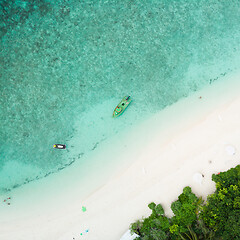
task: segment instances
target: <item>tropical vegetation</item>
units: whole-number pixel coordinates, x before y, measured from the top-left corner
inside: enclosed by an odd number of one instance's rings
[[[132,233],[136,233],[139,237],[135,240],[199,240],[203,239],[214,240],[240,240],[240,165],[227,171],[212,175],[212,179],[216,184],[216,189],[214,193],[209,195],[206,202],[203,201],[202,197],[197,197],[192,191],[190,187],[185,187],[182,192],[178,197],[178,199],[171,204],[171,209],[174,214],[172,217],[167,217],[161,204],[156,204],[153,202],[148,205],[152,212],[150,216],[137,221],[131,224],[130,228]]]

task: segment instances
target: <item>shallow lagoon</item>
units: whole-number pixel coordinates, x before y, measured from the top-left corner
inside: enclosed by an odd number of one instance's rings
[[[134,1],[87,2],[80,4],[76,1],[58,1],[54,4],[44,1],[32,3],[20,1],[3,1],[1,8],[2,21],[1,56],[2,67],[0,71],[1,105],[0,149],[1,153],[0,166],[0,191],[5,192],[29,182],[49,175],[77,162],[84,165],[83,156],[96,149],[103,141],[149,117],[167,106],[213,82],[239,68],[240,37],[238,29],[239,17],[239,4],[235,1],[210,2],[206,1],[189,3],[189,1],[155,1],[138,3]],[[124,114],[119,119],[112,119],[112,111],[125,94],[130,94],[134,100]],[[52,148],[54,143],[67,143],[67,151],[58,151]]]

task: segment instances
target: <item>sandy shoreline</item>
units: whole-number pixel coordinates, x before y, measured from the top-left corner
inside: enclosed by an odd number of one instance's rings
[[[121,169],[113,171],[113,175],[107,175],[99,178],[99,188],[89,195],[82,196],[88,192],[88,188],[94,188],[94,178],[95,172],[85,176],[88,185],[79,187],[77,177],[80,173],[77,167],[66,169],[65,173],[23,186],[23,189],[17,189],[13,192],[12,206],[0,205],[0,238],[8,240],[29,239],[43,240],[47,239],[60,240],[84,239],[97,240],[112,240],[119,239],[133,221],[149,214],[147,204],[154,201],[163,205],[167,214],[171,214],[169,207],[185,186],[191,186],[194,193],[198,195],[205,196],[214,191],[214,184],[211,180],[211,174],[226,170],[240,164],[240,96],[238,92],[240,84],[240,75],[236,74],[226,78],[203,90],[169,107],[150,119],[132,128],[130,132],[124,133],[110,143],[106,141],[101,148],[91,156],[99,158],[99,166],[94,167],[104,175],[104,171],[110,171],[111,167],[115,170],[117,166],[103,166],[106,159],[113,156],[116,148],[124,149],[117,157],[122,164]],[[197,183],[192,177],[196,172],[205,175],[201,184]],[[226,149],[230,146],[235,149],[235,154],[231,155]],[[87,212],[81,212],[81,206],[86,206]],[[88,167],[92,167],[90,162]]]

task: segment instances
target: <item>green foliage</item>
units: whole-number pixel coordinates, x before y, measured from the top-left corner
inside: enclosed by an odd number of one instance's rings
[[[234,168],[232,168],[226,172],[223,172],[219,174],[214,174],[212,175],[212,179],[216,184],[216,189],[222,189],[230,186],[231,185],[235,185],[240,186],[240,165],[239,165]]]
[[[177,214],[180,210],[182,206],[181,202],[180,201],[176,201],[171,204],[171,208],[174,214]]]
[[[165,216],[160,216],[158,219],[160,222],[161,229],[164,231],[168,231],[168,230],[170,226],[170,222],[169,218],[168,218]]]
[[[206,226],[203,221],[204,220],[200,219],[198,221],[198,225],[196,226],[199,238],[200,239],[206,239],[210,240],[214,239],[215,234],[216,233],[207,227]]]
[[[147,218],[144,218],[141,220],[136,221],[135,223],[131,224],[130,228],[132,233],[134,232],[140,236],[142,240],[146,239],[147,240],[164,239],[162,240],[168,239],[168,230],[170,225],[169,220],[164,214],[164,212],[163,208],[160,204],[156,205],[156,204],[152,202],[148,206],[152,211],[151,215]]]
[[[152,202],[148,205],[149,209],[153,210],[152,211],[152,214],[157,216],[162,215],[164,215],[164,210],[162,206],[161,205],[161,204],[156,205],[154,202]]]
[[[162,204],[158,204],[155,208],[156,213],[159,215],[164,215],[164,210],[162,206],[160,205]]]
[[[151,210],[155,210],[156,204],[153,202],[151,202],[148,206]]]
[[[150,233],[151,239],[155,240],[159,240],[159,239],[163,240],[168,239],[168,238],[165,232],[160,229],[151,229]]]
[[[240,197],[238,196],[234,199],[233,204],[233,208],[236,209],[240,209]]]
[[[173,216],[171,220],[172,224],[173,224],[171,230],[170,228],[170,232],[180,236],[182,232],[183,233],[189,233],[191,236],[189,228],[192,232],[193,230],[189,227],[191,226],[195,226],[197,223],[197,214],[199,206],[200,204],[201,206],[202,202],[195,194],[193,194],[190,187],[185,187],[182,194],[178,197],[178,200],[172,203],[171,208],[175,215],[176,216]],[[178,226],[178,228],[175,227]]]
[[[179,226],[177,224],[173,224],[172,227],[171,225],[169,229],[171,233],[176,234],[179,232]]]
[[[190,237],[187,235],[189,239],[198,240],[197,235],[193,230],[190,225],[189,227],[188,225],[188,229],[191,235],[191,237]]]
[[[208,196],[206,204],[204,206],[202,198],[199,198],[192,192],[190,187],[185,187],[182,194],[179,195],[178,199],[171,204],[171,208],[174,214],[173,218],[169,218],[165,216],[163,207],[159,204],[151,203],[147,206],[153,211],[150,216],[141,220],[131,224],[131,231],[139,235],[141,240],[195,240],[199,239],[218,240],[225,240],[240,239],[240,164],[237,167],[217,175],[213,174],[212,178],[216,185],[216,189],[215,193]]]
[[[201,215],[205,225],[210,229],[215,232],[215,235],[224,239],[240,239],[240,177],[240,164],[237,167],[221,173],[217,175],[213,174],[212,178],[216,183],[216,189],[215,193],[208,196],[207,203],[203,208]]]
[[[184,235],[189,235],[188,239],[195,239],[195,234],[190,225],[195,224],[197,219],[196,210],[202,202],[192,192],[190,187],[183,188],[183,193],[179,197],[177,201],[173,202],[171,207],[175,215],[173,218],[169,218],[164,215],[164,210],[161,204],[156,205],[153,201],[147,206],[153,211],[149,217],[136,222],[131,225],[131,230],[137,234],[143,239],[153,240],[158,239],[184,239]]]
[[[139,235],[140,237],[141,235],[141,231],[140,231],[143,225],[143,222],[139,220],[137,220],[137,221],[133,223],[130,225],[130,229],[132,234],[135,233]]]

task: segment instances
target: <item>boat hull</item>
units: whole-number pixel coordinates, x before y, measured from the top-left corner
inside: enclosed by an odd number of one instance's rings
[[[129,105],[131,102],[132,101],[130,97],[126,96],[125,96],[117,106],[114,110],[113,113],[113,118],[120,116],[125,110]]]

